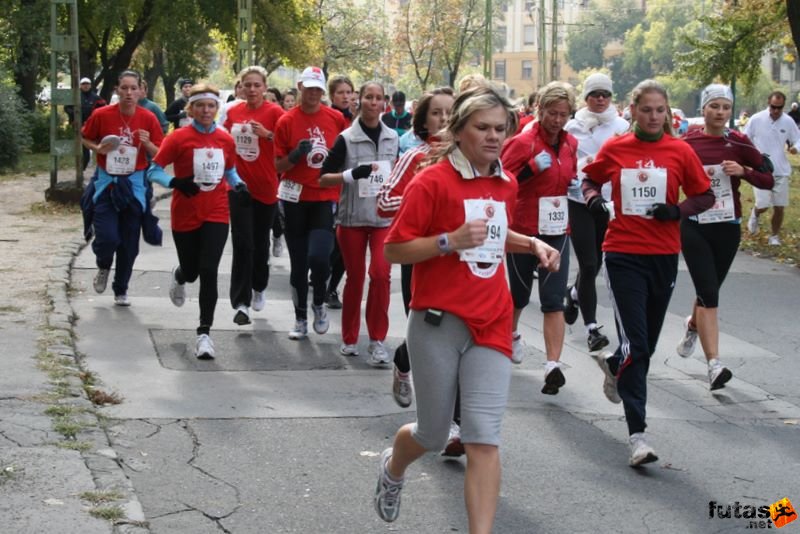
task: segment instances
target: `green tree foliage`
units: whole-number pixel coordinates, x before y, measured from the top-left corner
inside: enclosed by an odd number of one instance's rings
[[[327,76],[332,71],[343,72],[356,71],[365,78],[373,77],[379,71],[383,53],[386,46],[386,21],[383,13],[370,3],[357,3],[352,0],[316,0],[317,22],[320,42],[324,44],[321,48],[320,66]]]
[[[604,47],[614,41],[622,41],[627,31],[643,21],[644,15],[640,3],[633,0],[599,0],[592,3],[566,38],[567,49],[566,54],[566,61],[574,70],[579,71],[589,68],[600,68],[605,64],[604,57]]]
[[[486,6],[485,0],[410,0],[401,7],[401,14],[395,32],[395,61],[404,66],[408,65],[413,69],[420,89],[424,89],[432,85],[454,85],[458,79],[463,67],[471,63],[477,64],[483,54]],[[497,18],[501,17],[502,3],[498,1],[493,4],[495,11],[493,16]],[[400,75],[401,70],[395,74]]]
[[[17,90],[25,105],[30,110],[34,110],[38,88],[37,82],[46,75],[49,65],[49,34],[50,4],[49,0],[3,0],[3,7],[0,11],[0,32],[7,46],[0,48],[0,66],[12,73]]]
[[[20,158],[28,149],[31,142],[29,120],[30,112],[26,110],[25,106],[12,85],[5,81],[6,75],[0,75],[0,123],[2,127],[0,131],[0,171],[14,168],[18,163]]]
[[[728,84],[735,80],[742,82],[746,90],[753,89],[761,75],[761,58],[768,49],[777,45],[781,39],[789,34],[786,3],[782,0],[740,0],[735,3],[725,3],[720,10],[704,19],[706,28],[704,37],[694,36],[687,36],[688,49],[677,54],[677,64],[679,72],[692,78],[700,84],[706,84],[717,78]]]

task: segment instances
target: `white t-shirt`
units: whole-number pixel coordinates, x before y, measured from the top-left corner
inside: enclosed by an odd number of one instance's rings
[[[800,151],[800,131],[793,119],[784,112],[777,121],[773,121],[769,114],[769,109],[765,109],[752,116],[745,126],[743,133],[748,136],[759,151],[768,154],[774,165],[774,176],[789,176],[791,172],[791,167],[786,154],[786,145],[787,141]]]

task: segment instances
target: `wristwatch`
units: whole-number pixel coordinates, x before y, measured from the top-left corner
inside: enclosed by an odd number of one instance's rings
[[[437,241],[437,245],[439,249],[442,254],[449,254],[452,250],[450,246],[448,238],[447,233],[443,233],[438,236]]]

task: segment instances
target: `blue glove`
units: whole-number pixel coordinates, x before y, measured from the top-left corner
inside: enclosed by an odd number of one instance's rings
[[[549,153],[542,151],[534,157],[534,162],[537,168],[537,172],[543,172],[552,166],[552,158]]]

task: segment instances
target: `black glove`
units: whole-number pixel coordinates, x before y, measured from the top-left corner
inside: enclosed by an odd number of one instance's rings
[[[304,139],[299,142],[296,148],[289,153],[288,157],[289,163],[295,164],[300,161],[300,159],[311,151],[313,146],[310,140]]]
[[[247,207],[251,205],[251,196],[248,188],[245,182],[243,181],[237,184],[234,188],[234,192],[236,193],[238,200],[239,205],[242,207]]]
[[[194,176],[187,176],[189,177],[177,178],[179,177],[174,178],[169,182],[169,186],[174,189],[176,189],[188,197],[191,197],[199,193],[199,187],[194,181]]]
[[[590,211],[593,215],[602,216],[608,216],[609,214],[607,209],[605,205],[605,201],[601,194],[593,197],[588,201],[587,206]]]
[[[363,164],[365,165],[360,165],[352,169],[352,176],[354,180],[363,179],[368,178],[373,171],[371,164]]]
[[[648,215],[652,215],[656,220],[663,221],[668,221],[679,220],[681,217],[679,206],[662,203],[657,203],[650,208],[647,212]]]

